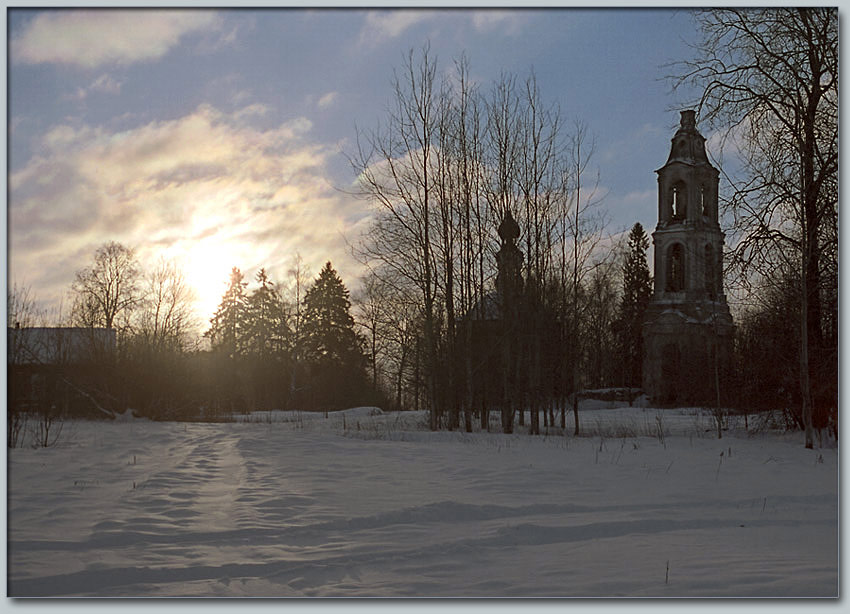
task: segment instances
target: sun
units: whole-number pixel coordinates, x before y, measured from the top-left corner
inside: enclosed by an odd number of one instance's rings
[[[219,242],[213,241],[201,241],[188,249],[185,260],[185,270],[187,281],[196,291],[195,310],[205,326],[215,312],[227,287],[230,272],[233,266],[239,266],[231,251]]]

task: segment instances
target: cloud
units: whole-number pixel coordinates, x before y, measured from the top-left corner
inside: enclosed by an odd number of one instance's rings
[[[258,103],[254,103],[236,111],[233,116],[239,120],[252,117],[263,116],[267,114],[269,110],[269,106]],[[307,129],[309,129],[308,125]]]
[[[476,31],[483,33],[488,33],[496,30],[500,30],[509,35],[514,35],[518,34],[527,20],[527,16],[524,12],[520,12],[515,10],[482,10],[480,11],[475,11],[472,16],[472,23]]]
[[[103,74],[93,81],[88,89],[91,91],[114,94],[119,93],[122,84],[111,77],[107,74]]]
[[[370,10],[366,15],[365,22],[360,32],[359,41],[360,46],[372,47],[388,41],[399,38],[415,26],[440,19],[440,24],[467,34],[470,22],[476,33],[483,34],[503,33],[512,37],[520,33],[530,18],[530,12],[519,10],[465,10],[453,11],[426,9]],[[431,36],[436,36],[432,31]]]
[[[605,208],[616,217],[628,220],[629,228],[636,220],[644,224],[648,221],[653,221],[657,213],[657,188],[652,187],[644,190],[633,190],[623,194],[613,192],[608,189],[605,193]],[[636,215],[642,214],[650,219],[647,220],[635,219]]]
[[[107,74],[102,74],[86,87],[80,87],[72,94],[64,97],[74,100],[83,100],[87,98],[91,92],[110,94],[116,94],[120,93],[122,82],[116,80]]]
[[[329,107],[334,104],[338,98],[339,92],[333,91],[325,94],[319,99],[317,104],[319,108],[324,109]]]
[[[666,127],[646,123],[634,128],[608,144],[600,153],[602,163],[610,163],[627,158],[639,157],[643,151],[649,153],[652,146],[658,143],[666,143],[668,147],[671,134]]]
[[[153,60],[162,57],[188,33],[219,28],[221,20],[214,12],[193,10],[150,10],[126,9],[122,10],[59,10],[40,13],[19,33],[13,36],[10,45],[12,61],[16,63],[56,63],[91,68],[106,64],[124,65],[139,61]]]
[[[248,104],[256,98],[253,91],[247,86],[247,80],[245,76],[237,72],[231,72],[218,75],[205,83],[199,95],[204,99],[212,99],[225,101],[232,107],[242,106]]]
[[[420,10],[405,9],[401,10],[378,10],[367,12],[366,20],[360,34],[360,44],[375,45],[400,36],[407,30],[415,25],[434,18],[439,14],[432,10]]]
[[[753,130],[752,125],[747,117],[738,123],[731,126],[714,130],[706,135],[706,147],[707,153],[714,164],[723,166],[724,160],[727,156],[734,160],[746,154],[748,136]]]
[[[261,107],[248,107],[229,114],[205,104],[186,116],[167,121],[156,121],[117,132],[100,127],[65,125],[55,126],[41,137],[35,156],[9,178],[9,240],[10,270],[16,278],[30,279],[38,295],[56,301],[68,287],[76,270],[84,266],[98,245],[113,239],[135,248],[142,262],[154,262],[161,254],[176,259],[185,267],[188,280],[196,286],[200,316],[208,319],[220,298],[231,266],[238,266],[250,276],[262,265],[277,280],[284,281],[289,260],[298,251],[316,272],[330,258],[348,282],[360,272],[341,237],[348,234],[365,203],[347,198],[327,184],[325,165],[337,148],[310,142],[311,122],[301,117],[262,131],[242,119],[262,111]]]

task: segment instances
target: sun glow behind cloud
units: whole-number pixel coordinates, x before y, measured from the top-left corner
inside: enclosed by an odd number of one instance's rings
[[[39,262],[60,262],[50,275],[70,281],[80,261],[67,258],[67,254],[91,254],[103,241],[116,240],[135,248],[143,266],[163,255],[179,263],[198,296],[198,316],[205,324],[221,299],[232,266],[239,266],[249,282],[257,269],[264,266],[275,280],[284,284],[288,266],[297,252],[315,272],[328,259],[351,276],[350,256],[341,237],[364,204],[337,193],[324,178],[326,161],[336,150],[306,141],[312,125],[300,117],[269,128],[259,128],[250,123],[256,109],[241,109],[229,114],[206,104],[176,120],[151,122],[116,134],[97,126],[57,126],[46,134],[31,162],[10,176],[10,255],[12,268],[38,288],[51,287]]]
[[[235,252],[230,245],[223,245],[212,238],[175,244],[164,250],[165,257],[175,262],[195,291],[195,311],[202,318],[201,325],[206,329],[209,319],[215,311],[226,289],[230,269],[241,260],[240,255]]]

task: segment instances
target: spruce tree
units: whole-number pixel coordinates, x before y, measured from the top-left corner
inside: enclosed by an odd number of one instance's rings
[[[246,306],[246,323],[245,332],[247,352],[261,358],[265,358],[273,356],[278,357],[283,353],[290,336],[286,320],[286,316],[282,299],[277,289],[263,267],[257,274],[255,279],[259,286],[248,296]]]
[[[623,295],[620,307],[619,324],[620,341],[624,370],[624,383],[628,386],[640,387],[642,380],[642,329],[644,314],[652,292],[652,281],[647,263],[646,252],[649,246],[649,240],[641,224],[637,222],[629,232],[627,253],[623,267]]]
[[[355,323],[350,311],[349,293],[337,273],[328,262],[304,297],[303,322],[302,327],[304,356],[308,370],[308,379],[301,402],[311,409],[337,409],[374,402],[366,373],[361,341],[355,330]]]
[[[303,330],[305,356],[309,361],[323,365],[352,366],[360,366],[364,360],[359,338],[355,330],[355,321],[350,312],[351,305],[348,291],[338,274],[328,261],[304,297]]]
[[[211,320],[211,327],[204,335],[210,339],[212,349],[232,358],[243,354],[245,349],[245,336],[247,309],[247,301],[245,293],[246,282],[243,282],[243,276],[239,268],[233,267],[230,276],[229,285],[216,312]]]

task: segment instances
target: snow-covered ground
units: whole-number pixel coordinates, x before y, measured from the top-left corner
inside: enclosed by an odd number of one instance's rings
[[[836,596],[838,592],[838,451],[834,444],[812,450],[803,449],[801,434],[764,430],[747,433],[737,419],[718,441],[711,418],[694,410],[616,409],[587,400],[580,417],[588,436],[428,432],[424,413],[385,414],[366,408],[328,414],[282,413],[253,414],[231,424],[157,423],[140,420],[68,423],[57,448],[10,450],[8,470],[8,587],[12,596],[674,596]]]

